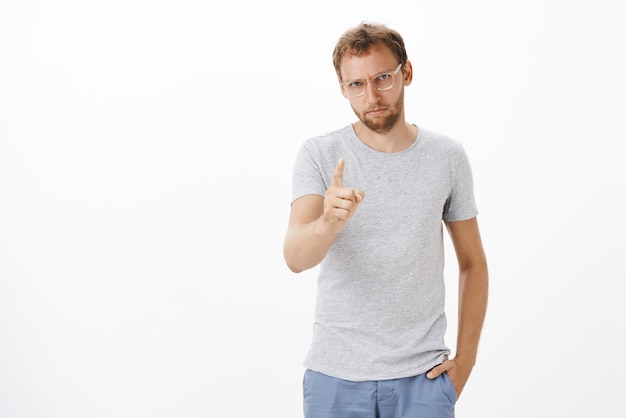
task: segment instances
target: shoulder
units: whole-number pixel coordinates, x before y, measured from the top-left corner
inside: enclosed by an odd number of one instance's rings
[[[459,140],[432,130],[426,129],[419,127],[419,141],[422,142],[422,145],[431,149],[434,151],[439,151],[445,153],[451,153],[455,154],[463,151],[463,143]]]
[[[443,134],[425,129],[421,129],[419,139],[423,141],[420,145],[425,154],[425,157],[431,164],[440,165],[447,168],[451,172],[456,172],[461,168],[469,166],[469,159],[463,144],[460,140],[451,137]]]
[[[307,160],[311,163],[321,168],[327,169],[328,166],[334,168],[339,158],[344,157],[349,153],[352,148],[351,129],[353,128],[349,125],[340,129],[327,132],[317,136],[307,139],[302,143],[299,154],[299,160]]]
[[[341,145],[346,142],[350,135],[351,126],[347,125],[339,129],[323,133],[317,136],[306,139],[301,146],[310,150],[324,150]]]

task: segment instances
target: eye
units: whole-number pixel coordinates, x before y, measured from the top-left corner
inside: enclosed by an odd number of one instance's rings
[[[382,74],[377,77],[380,81],[385,81],[392,77],[393,76],[389,73],[384,73],[386,74]]]
[[[356,81],[350,82],[348,86],[351,88],[359,88],[363,86],[363,82],[358,80]]]

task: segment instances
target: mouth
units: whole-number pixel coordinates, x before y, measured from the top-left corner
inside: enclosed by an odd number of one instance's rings
[[[384,114],[386,110],[385,108],[380,108],[378,109],[374,109],[367,112],[366,111],[367,115],[375,117]]]

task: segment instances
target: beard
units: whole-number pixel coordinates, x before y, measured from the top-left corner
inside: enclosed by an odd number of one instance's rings
[[[404,91],[402,91],[398,101],[394,104],[386,108],[392,113],[386,116],[367,118],[367,111],[371,111],[382,106],[374,107],[360,113],[353,107],[352,107],[355,114],[362,123],[369,129],[379,134],[384,134],[389,132],[398,122],[403,107]]]

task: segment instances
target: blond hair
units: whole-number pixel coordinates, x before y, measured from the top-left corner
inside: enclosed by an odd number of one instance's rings
[[[340,69],[341,61],[345,55],[360,56],[365,55],[372,46],[377,45],[383,45],[389,48],[396,57],[402,66],[407,62],[407,54],[402,36],[396,31],[387,27],[386,25],[367,22],[362,22],[357,26],[348,30],[341,36],[337,42],[333,52],[333,64],[339,81],[342,81]]]

